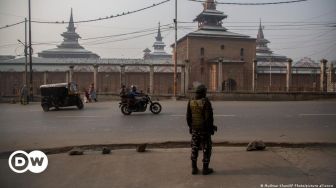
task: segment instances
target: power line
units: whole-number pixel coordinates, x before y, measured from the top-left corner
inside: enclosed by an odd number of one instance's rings
[[[266,5],[271,5],[284,4],[295,3],[307,1],[308,0],[293,0],[291,1],[281,1],[277,2],[261,3],[242,3],[226,2],[216,2],[216,4],[234,5],[246,5],[250,6],[253,5],[251,6]],[[207,1],[202,0],[190,0],[189,1],[197,2],[201,2],[203,3]]]
[[[25,22],[26,21],[21,21],[13,24],[7,25],[6,25],[2,27],[0,27],[0,29],[4,29],[7,28],[21,24]]]
[[[152,32],[144,34],[138,35],[133,37],[118,39],[110,41],[96,42],[91,43],[87,43],[85,44],[89,46],[92,45],[96,45],[109,43],[113,42],[117,42],[129,40],[138,38],[150,35],[157,33],[156,31],[154,32]],[[174,28],[168,28],[166,29],[162,29],[161,32],[163,33],[172,29]]]
[[[330,28],[313,27],[299,27],[293,26],[293,28],[267,28],[263,30],[270,30],[283,31],[300,30],[330,30]],[[250,31],[255,29],[252,29],[247,26],[240,26],[243,28],[238,28],[228,29],[231,31]],[[182,29],[193,30],[198,28],[195,26],[181,26],[178,28]],[[232,27],[230,26],[225,26],[228,27]],[[256,25],[255,28],[257,28]]]
[[[127,15],[142,11],[158,6],[165,3],[169,2],[171,0],[164,0],[164,1],[157,3],[155,3],[149,6],[139,9],[132,11],[124,12],[120,14],[108,16],[101,18],[101,17],[99,18],[86,20],[74,21],[74,23],[83,23],[99,21],[104,20],[110,19]],[[67,24],[70,22],[62,21],[43,21],[31,20],[31,22],[36,23],[53,24]],[[26,21],[23,21],[12,24],[6,25],[2,27],[0,27],[0,29],[8,28],[25,22]]]
[[[331,29],[326,32],[322,32],[317,34],[318,35],[312,36],[310,37],[314,39],[314,40],[310,40],[291,42],[294,44],[300,43],[298,45],[290,46],[292,47],[278,48],[273,48],[273,50],[287,50],[300,49],[304,47],[305,49],[309,49],[310,47],[314,47],[317,49],[321,48],[319,46],[326,44],[326,41],[324,40],[316,40],[317,39],[325,36],[333,31],[335,31],[335,29]],[[312,56],[320,53],[326,50],[324,48],[323,51],[318,51],[311,54],[308,56]],[[336,44],[334,44],[330,46],[326,49],[330,50],[329,48],[335,45]],[[277,43],[272,43],[275,44],[279,44]],[[330,41],[330,39],[327,40]]]
[[[315,22],[299,21],[262,21],[262,24],[267,23],[275,24],[279,23],[284,24],[298,24],[296,23],[303,24],[335,24],[335,22]],[[258,24],[261,22],[259,21],[225,21],[225,23],[245,23],[254,24]],[[187,23],[194,24],[197,22],[189,21],[180,21],[177,23]]]
[[[128,33],[124,33],[120,34],[110,35],[95,37],[80,39],[83,40],[87,40],[98,39],[109,38],[121,36],[132,34],[134,34],[150,31],[157,30],[157,27],[154,27],[150,28],[141,30]],[[173,25],[171,24],[164,24],[166,25],[162,25],[161,28],[166,26]]]
[[[118,37],[129,35],[138,34],[148,32],[156,31],[157,29],[157,27],[153,28],[150,28],[141,30],[128,33],[124,33],[112,35],[97,37],[87,38],[81,39],[83,40],[90,40],[95,39],[92,41],[90,41],[82,43],[83,44],[89,44],[96,43],[101,41],[105,41],[107,39]],[[162,27],[160,27],[164,29],[168,29],[171,27],[166,27],[164,26],[168,26],[172,24],[166,24]]]
[[[336,23],[336,22],[330,22],[326,23],[316,22],[307,23],[297,22],[263,22],[263,26],[266,27],[282,27],[299,26],[319,26],[334,27],[334,26]],[[225,27],[255,27],[259,28],[259,25],[256,24],[252,25],[225,25]],[[257,23],[259,24],[259,22],[226,22],[224,23],[229,23],[233,24],[238,23]],[[180,22],[178,23],[191,24],[195,24],[195,22]],[[269,23],[269,25],[265,25],[264,23]]]
[[[153,3],[152,5],[139,9],[132,11],[125,12],[115,15],[111,15],[109,16],[92,19],[86,20],[74,21],[74,23],[85,23],[98,21],[110,19],[127,15],[142,11],[158,6],[165,3],[169,2],[171,0],[164,0],[164,1],[157,3]],[[66,24],[70,22],[66,21],[39,21],[33,20],[31,21],[35,23],[50,24]]]
[[[13,43],[9,44],[1,45],[0,48],[6,48],[14,46],[18,46],[20,44],[16,43]]]
[[[333,45],[327,46],[327,48],[323,48],[322,50],[309,54],[311,55],[306,55],[306,57],[314,56],[315,55],[325,52],[327,49],[329,51],[331,47],[335,46],[336,44],[336,43],[331,44]]]
[[[123,33],[111,35],[101,36],[96,37],[86,38],[81,39],[81,41],[87,41],[81,44],[86,45],[92,45],[100,43],[105,43],[100,41],[105,41],[106,43],[106,39],[110,39],[112,38],[130,35],[138,34],[143,33],[147,33],[143,36],[145,36],[156,33],[157,27],[150,27],[152,28],[147,28],[145,29],[127,33]],[[44,42],[37,42],[32,44],[33,46],[42,45],[57,45],[63,41],[46,41]],[[173,24],[165,24],[160,27],[161,28],[163,32],[164,31],[168,30],[169,32],[172,28],[169,26]],[[0,48],[6,48],[17,45],[17,43],[13,43],[9,44],[1,45]],[[125,40],[125,38],[123,39],[116,39],[119,40]],[[137,37],[136,37],[134,38],[139,38]]]

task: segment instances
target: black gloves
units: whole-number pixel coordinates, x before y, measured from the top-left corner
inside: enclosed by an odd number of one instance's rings
[[[214,135],[215,132],[217,132],[217,126],[213,125],[212,126],[210,131],[211,135]]]

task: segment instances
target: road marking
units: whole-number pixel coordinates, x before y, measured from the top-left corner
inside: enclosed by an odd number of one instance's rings
[[[214,114],[215,117],[234,117],[237,115],[233,114]],[[187,115],[174,114],[169,116],[178,117],[184,117]]]
[[[182,115],[174,114],[169,116],[178,117],[185,117],[187,115]]]
[[[100,118],[104,116],[102,116],[55,116],[58,118]]]
[[[336,116],[336,114],[299,114],[299,116]]]
[[[234,117],[237,115],[233,114],[214,114],[215,117]]]

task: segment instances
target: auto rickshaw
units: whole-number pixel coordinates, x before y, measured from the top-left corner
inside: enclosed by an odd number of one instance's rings
[[[77,86],[77,84],[73,82],[69,82],[71,83],[62,83],[52,84],[42,85],[40,86],[41,94],[41,105],[43,109],[43,111],[47,112],[50,108],[54,107],[57,111],[61,107],[73,106],[77,106],[78,109],[83,109],[84,106],[79,94]]]

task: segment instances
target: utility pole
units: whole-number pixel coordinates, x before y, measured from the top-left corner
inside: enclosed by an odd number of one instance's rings
[[[177,0],[175,0],[175,17],[174,21],[175,29],[175,45],[174,50],[175,48],[174,53],[174,86],[173,89],[174,87],[173,95],[175,99],[177,96]]]
[[[28,79],[27,68],[28,56],[27,58],[28,53],[27,40],[27,18],[25,18],[25,44],[24,42],[25,50],[24,49],[25,57],[25,82],[27,88],[28,86]]]
[[[272,83],[272,56],[270,59],[270,67],[269,74],[270,72],[269,77],[269,93],[271,91]]]
[[[29,18],[29,57],[30,73],[29,89],[30,93],[29,93],[30,95],[30,100],[33,101],[33,79],[32,62],[32,42],[31,25],[31,0],[28,0],[28,9],[29,9],[28,11],[29,15],[28,20]]]

